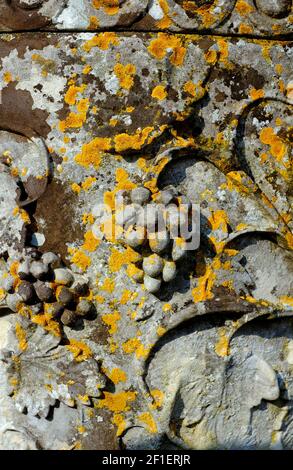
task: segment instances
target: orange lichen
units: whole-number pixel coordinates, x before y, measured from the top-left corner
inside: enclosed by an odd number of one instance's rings
[[[197,285],[192,291],[193,298],[195,303],[202,302],[202,301],[211,300],[214,296],[212,290],[217,276],[216,272],[222,269],[230,269],[230,263],[225,266],[225,262],[223,266],[220,259],[220,255],[217,255],[213,260],[210,265],[205,267],[205,273],[197,279]],[[199,268],[201,263],[198,263]],[[222,251],[224,247],[224,243],[222,249]]]
[[[219,38],[218,40],[217,38],[217,43],[219,50],[220,55],[219,58],[220,62],[224,63],[226,65],[224,66],[230,67],[230,65],[228,61],[229,53],[229,45],[227,40],[223,38]]]
[[[90,230],[91,231],[86,232],[84,236],[84,239],[85,241],[82,247],[82,249],[87,251],[89,252],[93,252],[96,250],[100,243],[100,240],[97,240],[93,234],[94,233]]]
[[[154,127],[147,127],[141,130],[137,130],[135,134],[128,134],[124,133],[116,135],[114,138],[115,146],[115,150],[118,152],[122,152],[130,149],[135,150],[139,150],[145,145],[149,144],[159,135],[160,135],[167,126],[164,125],[160,127],[159,131],[154,132]]]
[[[159,4],[162,10],[164,15],[163,18],[156,22],[156,25],[158,29],[166,29],[170,27],[172,23],[172,21],[168,14],[169,12],[169,6],[167,0],[159,0]]]
[[[111,139],[105,138],[97,137],[90,142],[82,146],[81,154],[76,155],[75,160],[78,164],[87,168],[91,165],[96,169],[100,167],[102,153],[111,150]]]
[[[163,404],[164,397],[164,393],[161,391],[157,389],[154,389],[150,391],[150,393],[154,401],[152,405],[152,408],[161,408]]]
[[[215,346],[215,350],[216,354],[220,357],[224,357],[229,355],[230,354],[229,347],[229,338],[226,336],[225,331],[220,331],[219,334],[219,339]]]
[[[279,136],[275,134],[274,130],[271,126],[266,128],[262,129],[260,133],[260,138],[261,142],[270,146],[270,152],[273,157],[276,158],[277,161],[281,162],[286,154],[287,150],[287,146],[286,145]]]
[[[83,69],[82,73],[85,75],[87,75],[91,72],[92,68],[90,65],[86,65]]]
[[[118,328],[117,323],[121,318],[121,316],[119,312],[118,311],[114,311],[114,312],[110,314],[106,314],[102,316],[102,320],[106,325],[110,327],[109,330],[109,334],[113,335],[114,334],[115,334]]]
[[[86,98],[81,100],[80,101],[77,106],[77,108],[79,112],[78,113],[70,112],[67,117],[63,120],[59,122],[59,129],[61,132],[65,132],[65,130],[70,129],[77,128],[81,128],[86,121],[87,117],[87,113],[89,106],[89,99]]]
[[[242,16],[245,16],[254,11],[256,10],[244,0],[238,0],[238,1],[235,7],[236,11]]]
[[[74,358],[77,362],[80,362],[85,361],[89,359],[93,356],[93,354],[89,346],[82,342],[78,341],[74,339],[70,339],[69,341],[69,345],[66,346],[69,351],[73,354]]]
[[[183,64],[186,53],[186,48],[182,46],[182,43],[180,38],[174,35],[169,35],[165,33],[159,33],[156,39],[152,40],[148,48],[149,53],[153,56],[160,60],[165,58],[168,49],[172,49],[174,51],[170,57],[170,61],[173,65],[180,66]]]
[[[73,249],[73,254],[71,258],[71,262],[80,268],[82,272],[86,271],[91,264],[91,260],[90,259],[83,251],[77,249]]]
[[[152,415],[148,412],[143,412],[145,413],[140,414],[138,418],[138,419],[146,425],[147,429],[150,433],[156,433],[157,431],[157,426],[155,421]]]
[[[97,9],[97,10],[102,8],[104,11],[106,13],[111,16],[112,15],[116,15],[119,11],[119,0],[92,0],[92,4],[95,9]]]
[[[127,376],[125,372],[122,370],[118,368],[114,368],[111,372],[105,371],[106,374],[113,383],[116,384],[123,382],[124,382],[127,380]]]
[[[64,100],[68,105],[75,105],[78,93],[81,93],[85,90],[86,86],[86,85],[79,86],[71,85],[67,91],[65,95]]]
[[[84,191],[88,191],[94,184],[97,181],[96,178],[92,177],[88,177],[82,184],[82,188]]]
[[[3,76],[4,82],[8,84],[9,83],[13,81],[13,78],[11,73],[9,72],[4,72]]]
[[[158,100],[162,100],[166,99],[167,96],[166,87],[162,85],[158,85],[153,89],[152,94],[151,96],[156,99]]]
[[[157,334],[159,337],[163,336],[166,332],[167,331],[166,328],[165,328],[161,326],[160,325],[157,329]]]
[[[239,33],[242,34],[253,34],[253,28],[250,26],[246,24],[242,23],[239,26]]]
[[[114,32],[105,32],[97,35],[93,37],[89,40],[84,43],[83,48],[86,52],[90,52],[92,48],[97,47],[102,50],[106,50],[108,49],[110,45],[116,46],[119,45],[119,40],[117,36]]]
[[[205,60],[210,64],[215,64],[217,60],[217,52],[215,50],[211,49],[205,53]]]
[[[123,414],[117,413],[115,413],[111,421],[112,421],[113,424],[117,426],[117,431],[116,433],[117,437],[118,437],[122,435],[126,428],[126,424],[125,420],[122,415]]]
[[[257,89],[253,88],[250,92],[250,96],[252,100],[256,100],[264,97],[264,91],[261,89]]]
[[[26,335],[26,333],[22,326],[18,323],[16,323],[15,328],[16,336],[18,340],[19,347],[21,351],[26,351],[28,346]]]
[[[119,79],[120,87],[127,90],[131,89],[134,83],[134,78],[136,71],[136,69],[135,65],[129,63],[129,64],[124,65],[120,63],[119,63],[114,66],[114,72],[118,79]]]
[[[208,219],[212,227],[212,230],[216,230],[220,229],[224,232],[227,233],[228,231],[228,227],[227,229],[228,223],[228,215],[222,210],[216,210],[218,211],[213,211],[211,215]]]
[[[117,393],[111,393],[104,391],[104,399],[100,400],[98,404],[98,408],[106,408],[111,411],[115,413],[120,413],[130,410],[129,403],[136,399],[137,392],[128,391],[124,391]]]
[[[100,288],[106,292],[111,293],[114,291],[115,287],[115,283],[114,279],[106,278],[103,283],[100,287]]]
[[[123,350],[126,354],[130,354],[135,353],[137,358],[145,358],[148,356],[149,352],[149,348],[145,348],[145,347],[138,338],[131,338],[121,345]]]
[[[50,314],[45,311],[45,313],[44,314],[32,315],[31,317],[31,321],[36,324],[41,326],[47,331],[51,333],[55,336],[57,337],[61,337],[61,328],[58,322],[53,320],[51,314]]]
[[[89,25],[87,29],[92,30],[96,30],[100,25],[100,23],[97,17],[93,16],[90,16],[89,21]]]

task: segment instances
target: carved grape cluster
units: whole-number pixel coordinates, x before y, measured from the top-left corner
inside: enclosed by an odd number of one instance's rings
[[[7,269],[0,278],[0,288],[4,291],[5,299],[5,306],[14,312],[21,312],[24,307],[28,307],[28,311],[33,315],[48,314],[52,319],[60,321],[64,325],[72,327],[79,317],[86,317],[93,312],[93,304],[85,298],[89,295],[88,285],[87,281],[76,281],[72,272],[62,264],[60,257],[56,254],[52,252],[40,253],[36,250],[32,249],[27,249],[25,254],[17,260],[9,259],[7,263]]]
[[[116,202],[114,214],[115,226],[115,240],[131,248],[137,252],[137,262],[128,266],[128,275],[138,283],[143,283],[147,291],[154,293],[159,291],[163,282],[168,283],[174,280],[176,276],[178,263],[182,261],[187,251],[187,240],[192,236],[191,225],[191,202],[184,196],[179,195],[173,187],[163,190],[152,196],[150,191],[144,187],[138,187],[130,191],[119,191],[116,195]],[[94,232],[97,236],[102,223],[108,217],[102,209],[97,207],[93,214],[98,218],[94,227]],[[182,227],[185,227],[184,233],[182,233]]]

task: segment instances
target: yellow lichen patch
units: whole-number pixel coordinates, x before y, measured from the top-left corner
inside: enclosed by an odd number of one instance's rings
[[[257,189],[253,182],[247,176],[243,171],[232,171],[226,174],[226,183],[223,184],[219,187],[222,189],[227,189],[230,191],[236,191],[240,193],[248,194],[252,192],[255,192]]]
[[[113,292],[115,288],[115,283],[114,279],[106,278],[103,283],[100,287],[103,291],[110,293],[110,294],[113,293]]]
[[[91,225],[93,224],[95,219],[94,218],[93,214],[89,213],[84,213],[82,217],[82,224],[84,225],[91,224]]]
[[[242,231],[246,229],[247,229],[248,226],[246,225],[248,224],[242,223],[238,224],[236,227],[236,231]]]
[[[171,304],[167,303],[163,305],[162,310],[164,313],[168,312],[172,310],[172,308]]]
[[[88,177],[82,184],[82,188],[84,191],[88,191],[94,184],[97,181],[96,178],[92,177]]]
[[[123,252],[121,252],[114,248],[111,248],[111,255],[109,259],[109,268],[112,273],[117,272],[122,268],[120,267],[124,266],[128,265],[132,263],[136,263],[140,259],[140,255],[131,248],[127,246],[127,249]]]
[[[81,425],[77,427],[77,430],[79,434],[84,434],[86,432],[86,428],[82,425]]]
[[[100,243],[100,240],[97,240],[93,234],[91,230],[87,232],[86,232],[84,236],[84,239],[85,241],[82,247],[82,249],[87,251],[89,252],[93,252],[96,250]]]
[[[8,84],[9,83],[13,81],[13,78],[11,73],[9,72],[4,72],[3,76],[4,82]]]
[[[116,384],[123,382],[124,382],[127,380],[127,376],[125,372],[122,370],[118,368],[114,368],[111,372],[105,371],[106,374],[113,383]]]
[[[160,325],[157,329],[157,334],[159,337],[163,336],[166,332],[167,331],[166,328],[165,328],[161,326]]]
[[[215,346],[215,350],[216,354],[220,357],[224,357],[229,355],[230,354],[229,347],[229,338],[226,336],[225,331],[221,330],[219,333],[219,339]]]
[[[283,71],[283,65],[281,64],[276,64],[275,66],[275,70],[278,75],[281,75]]]
[[[97,9],[97,10],[102,8],[104,11],[106,13],[111,16],[112,15],[116,15],[119,11],[119,0],[92,0],[92,4],[95,9]]]
[[[272,46],[269,42],[265,43],[265,41],[262,45],[262,54],[267,63],[271,63],[270,51]]]
[[[104,399],[100,400],[98,404],[98,408],[105,408],[115,413],[119,413],[129,411],[130,407],[129,406],[129,402],[133,402],[136,398],[137,392],[128,391],[124,391],[117,393],[111,393],[104,391]]]
[[[262,89],[258,89],[258,90],[254,88],[250,91],[250,96],[252,100],[256,100],[264,97],[264,91]]]
[[[145,358],[148,356],[149,352],[149,348],[145,348],[145,347],[138,338],[131,338],[121,345],[123,350],[126,354],[130,354],[135,353],[137,358]]]
[[[26,351],[28,346],[26,335],[26,333],[22,326],[18,323],[16,323],[15,328],[16,336],[18,340],[19,347],[21,351]]]
[[[118,311],[114,311],[114,312],[110,314],[106,314],[102,316],[102,320],[106,325],[110,327],[109,330],[109,334],[113,335],[114,334],[116,333],[117,329],[118,328],[117,323],[121,318],[121,316],[119,312]]]
[[[97,17],[95,16],[90,16],[89,21],[89,25],[87,29],[92,30],[97,30],[100,25],[100,23]]]
[[[96,169],[98,169],[100,165],[101,161],[101,157],[102,153],[111,150],[111,139],[107,138],[103,138],[97,137],[90,142],[82,146],[81,154],[76,155],[75,160],[78,164],[87,168],[91,165]]]
[[[78,341],[74,339],[70,339],[69,341],[69,345],[65,347],[72,353],[74,358],[77,362],[81,362],[85,361],[89,359],[93,356],[93,354],[89,346],[82,342]]]
[[[228,232],[228,216],[225,211],[221,210],[216,210],[218,211],[213,211],[211,215],[208,219],[211,225],[212,229],[213,230],[217,230],[219,229],[226,233]]]
[[[217,60],[217,52],[215,50],[211,49],[205,53],[205,60],[210,64],[215,64]]]
[[[220,56],[219,58],[220,62],[224,63],[227,67],[230,67],[230,63],[228,62],[229,52],[229,45],[227,40],[223,38],[219,38],[218,40],[217,38],[217,43],[219,50]]]
[[[156,433],[157,431],[157,426],[155,421],[153,417],[149,412],[146,412],[139,415],[138,419],[146,425],[147,429],[150,433]]]
[[[3,288],[0,288],[0,301],[2,301],[5,297],[6,296],[5,292]]]
[[[215,16],[214,12],[215,2],[213,2],[209,4],[205,4],[201,6],[199,6],[188,0],[184,0],[185,9],[189,8],[188,9],[189,11],[193,11],[197,14],[201,16],[202,22],[204,27],[207,28],[211,27],[215,20]]]
[[[151,96],[156,99],[161,101],[162,100],[166,99],[167,96],[166,87],[162,85],[158,85],[153,89],[152,94]]]
[[[293,307],[293,297],[283,296],[279,298],[281,299],[280,300],[283,304]]]
[[[18,206],[14,208],[13,213],[14,216],[19,216],[25,224],[30,224],[30,219],[29,215],[25,210],[20,208]]]
[[[162,29],[166,29],[170,27],[172,23],[172,21],[168,14],[169,12],[169,6],[167,0],[159,0],[159,4],[163,12],[164,16],[163,18],[156,22],[156,24],[157,28]]]
[[[134,77],[136,73],[136,69],[135,65],[129,63],[129,64],[124,65],[120,63],[119,63],[114,66],[114,72],[118,79],[119,79],[120,87],[127,90],[131,89],[134,83]]]
[[[209,266],[205,267],[205,273],[197,279],[197,286],[192,290],[192,294],[194,302],[196,303],[208,300],[210,300],[215,296],[212,292],[213,287],[216,279],[216,272],[222,268],[223,268],[219,255],[214,258],[212,262]],[[198,264],[198,269],[200,266],[200,261]]]
[[[57,337],[61,337],[61,329],[60,324],[56,321],[54,321],[49,313],[45,312],[44,314],[32,315],[31,317],[31,321],[36,324],[41,326],[47,331],[51,333],[55,336]],[[45,307],[46,309],[46,304]]]
[[[150,391],[150,393],[154,401],[152,405],[152,408],[161,408],[163,404],[164,397],[164,393],[160,390],[156,389],[154,389]]]
[[[179,66],[183,65],[184,60],[186,53],[186,48],[182,46],[182,42],[180,38],[174,35],[170,35],[165,33],[159,33],[156,39],[152,40],[148,48],[149,53],[153,56],[160,60],[165,58],[168,49],[172,49],[174,51],[170,57],[170,62],[174,65]]]
[[[84,43],[83,48],[86,52],[90,52],[92,48],[97,47],[102,50],[106,50],[108,49],[110,45],[116,46],[119,45],[119,40],[117,36],[114,32],[105,32],[97,35]]]
[[[276,135],[273,128],[272,127],[268,127],[263,129],[262,129],[260,133],[260,138],[261,142],[265,144],[270,146],[270,152],[273,157],[279,162],[282,162],[283,159],[286,154],[287,150],[287,146],[278,135]]]
[[[87,75],[91,72],[92,68],[90,65],[86,65],[83,69],[82,73],[85,75]]]
[[[71,85],[67,91],[65,95],[64,100],[68,105],[75,105],[78,93],[81,93],[85,90],[86,86],[86,85],[79,86]]]
[[[140,150],[144,145],[148,145],[166,129],[168,125],[162,125],[158,131],[154,131],[154,127],[147,127],[141,130],[137,130],[135,134],[127,134],[125,133],[119,134],[114,137],[115,149],[118,152],[122,152],[130,149],[135,150]]]
[[[120,304],[123,305],[127,304],[133,297],[133,293],[134,294],[132,291],[125,289],[123,292],[123,293],[120,300]]]
[[[73,254],[71,258],[71,262],[77,266],[81,269],[81,271],[85,272],[91,264],[91,259],[82,251],[77,249],[73,249]]]
[[[246,24],[242,23],[239,26],[239,33],[242,34],[253,34],[253,28],[250,26]]]
[[[81,128],[86,121],[87,117],[87,113],[89,106],[89,100],[87,99],[82,99],[84,100],[80,100],[79,104],[77,106],[79,112],[78,113],[70,112],[68,116],[64,120],[59,122],[59,131],[64,132],[68,129]]]
[[[246,1],[242,0],[238,0],[238,1],[235,7],[236,11],[242,16],[245,16],[254,11],[256,10],[249,4]]]
[[[123,432],[124,432],[126,428],[126,424],[125,420],[122,415],[123,414],[117,413],[115,413],[111,421],[112,421],[113,424],[117,426],[117,431],[116,433],[117,437],[121,436]]]

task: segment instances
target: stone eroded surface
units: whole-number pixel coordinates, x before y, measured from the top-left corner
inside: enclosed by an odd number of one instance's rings
[[[291,26],[290,1],[207,1],[155,0],[150,2],[133,0],[55,1],[1,1],[0,76],[0,449],[171,449],[292,448],[292,370],[293,364],[292,319],[292,108],[291,43],[286,38]],[[186,254],[180,242],[176,251],[169,242],[161,248],[148,241],[144,230],[142,244],[135,231],[139,225],[131,205],[162,202],[167,211],[181,200],[200,206],[200,245]],[[119,217],[114,205],[116,195],[123,193],[129,200],[124,238],[118,239],[107,228],[110,221]],[[48,259],[48,252],[55,252],[63,262],[62,273],[42,272],[38,261]],[[63,322],[51,309],[53,301],[67,311]],[[96,314],[88,319],[89,306],[94,306]],[[109,208],[107,215],[99,209],[104,202]],[[32,284],[40,301],[30,293]]]

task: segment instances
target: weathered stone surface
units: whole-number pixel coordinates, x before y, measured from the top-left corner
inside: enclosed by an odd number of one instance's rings
[[[291,27],[291,1],[223,0],[192,2],[168,0],[139,1],[133,0],[74,0],[64,1],[4,0],[0,8],[0,74],[0,449],[137,449],[292,448],[292,366],[293,362],[292,317],[292,110],[291,43],[286,39]],[[186,204],[188,221],[192,204],[200,210],[200,244],[187,252],[181,238],[171,236],[178,223],[178,205]],[[167,215],[168,241],[160,248],[157,208],[161,203]],[[152,209],[153,228],[146,227],[138,208]],[[30,299],[22,289],[35,285],[36,296]],[[115,235],[110,228],[113,219],[118,226]],[[116,196],[123,198],[121,205],[115,206]]]
[[[3,31],[45,29],[54,30],[88,30],[92,31],[112,28],[137,30],[190,31],[195,32],[199,31],[219,33],[264,36],[279,36],[292,32],[292,0],[205,0],[199,1],[173,0],[67,0],[28,1],[12,0],[2,0],[0,7],[0,27]]]

